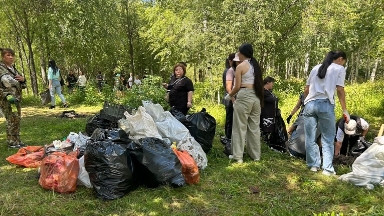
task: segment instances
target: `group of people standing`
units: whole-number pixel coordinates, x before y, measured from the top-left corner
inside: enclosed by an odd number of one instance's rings
[[[298,119],[288,132],[292,133],[300,124],[305,136],[305,158],[309,169],[315,172],[322,168],[323,175],[334,175],[335,171],[332,162],[333,156],[345,152],[342,144],[345,133],[351,136],[358,135],[363,140],[369,126],[364,119],[357,117],[351,119],[346,106],[344,86],[346,72],[344,67],[347,57],[344,51],[330,51],[322,62],[313,68],[307,80],[304,92],[300,97],[298,103],[287,119],[288,124],[296,111],[302,107]],[[264,133],[272,132],[274,125],[274,117],[278,108],[278,99],[272,92],[273,84],[275,80],[271,77],[267,77],[262,80],[262,73],[259,65],[253,57],[253,50],[251,44],[242,44],[237,53],[228,55],[227,68],[223,74],[223,85],[226,91],[225,102],[226,111],[225,134],[227,141],[231,143],[231,151],[229,157],[242,164],[244,147],[247,146],[247,152],[251,159],[256,161],[260,159],[260,130]],[[337,122],[338,129],[336,131],[335,106],[334,95],[336,91],[343,113],[343,118]]]

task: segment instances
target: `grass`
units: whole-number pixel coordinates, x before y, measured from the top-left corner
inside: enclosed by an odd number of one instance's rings
[[[38,183],[36,169],[18,167],[7,162],[5,158],[17,151],[7,148],[5,144],[5,119],[0,119],[0,175],[0,215],[137,215],[384,215],[384,207],[381,202],[384,198],[383,188],[377,187],[373,190],[357,187],[330,177],[326,177],[318,173],[312,173],[307,169],[304,161],[292,158],[288,155],[275,152],[262,145],[262,158],[260,162],[254,162],[245,156],[243,164],[235,164],[230,162],[222,152],[223,147],[218,138],[223,134],[224,108],[218,105],[206,105],[207,111],[217,119],[217,129],[212,150],[208,154],[208,167],[201,172],[200,182],[196,185],[174,188],[163,186],[153,189],[141,187],[120,199],[106,202],[96,198],[91,189],[80,186],[74,194],[61,194],[41,188]],[[64,109],[50,110],[46,107],[30,106],[23,108],[23,115],[21,127],[21,134],[24,142],[30,145],[43,145],[48,144],[57,139],[61,139],[71,132],[84,131],[87,118],[73,119],[62,119],[58,117]],[[379,127],[383,122],[383,106],[382,91],[384,84],[362,84],[347,87],[347,101],[350,112],[362,115],[371,125],[368,139],[372,139],[377,133]],[[298,92],[288,92],[279,91],[276,87],[276,92],[280,97],[280,106],[283,116],[287,116],[296,102]],[[74,109],[78,114],[93,115],[100,110],[101,106],[74,106],[69,109]],[[352,168],[344,166],[336,166],[337,173],[342,174],[350,172]],[[255,185],[260,189],[259,193],[251,193],[248,188]],[[194,107],[194,111],[200,111],[203,106]],[[351,97],[358,98],[359,102],[352,101]],[[368,110],[361,104],[367,104]],[[356,86],[361,90],[355,92]],[[342,115],[338,110],[338,116]]]

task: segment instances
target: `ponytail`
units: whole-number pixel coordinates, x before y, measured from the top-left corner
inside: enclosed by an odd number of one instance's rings
[[[333,61],[341,57],[344,59],[346,59],[347,58],[345,52],[341,51],[330,51],[327,55],[325,59],[323,60],[322,64],[318,70],[318,72],[317,76],[321,79],[325,78],[327,71],[328,67],[333,63]]]
[[[260,66],[256,59],[253,57],[251,57],[250,62],[252,64],[254,71],[254,90],[257,97],[259,98],[261,106],[262,108],[264,105],[264,95],[262,75],[262,71]]]

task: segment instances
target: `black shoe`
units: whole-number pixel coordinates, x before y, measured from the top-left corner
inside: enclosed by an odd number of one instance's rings
[[[54,109],[56,107],[54,106],[50,106],[49,109]]]
[[[10,148],[19,149],[27,146],[23,143],[21,142],[17,144],[9,144],[8,147]]]
[[[70,106],[66,103],[61,106],[64,108],[68,108]]]

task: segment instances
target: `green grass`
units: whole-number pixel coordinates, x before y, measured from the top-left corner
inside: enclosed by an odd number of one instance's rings
[[[213,146],[208,155],[208,167],[201,172],[200,182],[196,185],[187,186],[177,189],[166,186],[150,189],[141,187],[120,199],[111,201],[103,201],[96,198],[91,189],[80,186],[74,194],[60,194],[41,188],[38,183],[36,169],[18,167],[7,162],[5,158],[17,152],[5,146],[5,119],[0,119],[0,173],[0,215],[384,215],[384,207],[381,202],[384,198],[383,188],[377,187],[373,190],[368,190],[343,182],[331,177],[326,177],[318,173],[312,173],[306,167],[305,162],[270,150],[263,143],[262,150],[262,158],[260,162],[254,162],[245,156],[243,164],[235,164],[230,162],[222,152],[223,147],[218,138],[223,134],[224,112],[223,106],[210,104],[204,106],[201,102],[193,109],[199,112],[203,106],[216,118],[218,124]],[[48,144],[57,139],[61,139],[71,132],[84,131],[86,119],[62,119],[58,117],[64,109],[50,110],[46,107],[36,106],[23,107],[23,115],[21,127],[21,133],[23,141],[30,145],[43,145]],[[347,103],[351,114],[356,113],[362,115],[372,125],[367,139],[372,139],[376,135],[380,125],[384,123],[383,114],[383,94],[384,84],[364,84],[347,87]],[[283,116],[287,116],[296,102],[298,91],[278,91],[285,88],[277,84],[275,92],[280,96],[280,106]],[[100,110],[102,106],[78,106],[74,105],[69,109],[74,109],[78,114],[93,115]],[[342,174],[350,172],[350,167],[342,166],[336,166],[337,173]],[[249,186],[258,186],[261,192],[253,195],[249,190]],[[353,96],[358,101],[351,101]],[[338,117],[341,112],[337,109]]]

